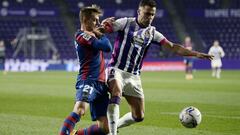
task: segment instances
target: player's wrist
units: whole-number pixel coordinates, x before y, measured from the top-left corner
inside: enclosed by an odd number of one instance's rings
[[[104,34],[103,33],[99,31],[99,29],[95,30],[93,32],[96,36],[97,38],[101,38]]]
[[[107,22],[107,21],[103,23],[103,25],[105,32],[110,33],[114,32],[113,31],[112,27],[112,23],[111,22]]]

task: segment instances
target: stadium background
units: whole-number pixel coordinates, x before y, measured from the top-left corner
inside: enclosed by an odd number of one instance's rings
[[[91,0],[84,0],[80,1],[76,0],[39,0],[39,2],[36,0],[1,0],[0,25],[0,39],[4,39],[6,46],[6,56],[8,60],[6,64],[6,69],[14,71],[19,70],[27,71],[30,70],[52,70],[56,69],[65,70],[76,70],[76,66],[77,64],[73,41],[73,37],[74,33],[79,26],[79,21],[78,16],[80,7],[84,6],[88,6],[92,4],[97,4],[105,10],[102,19],[107,17],[114,16],[117,18],[135,16],[138,1],[134,0],[129,1],[123,0],[104,0],[104,2],[100,0],[93,1]],[[194,44],[194,50],[207,52],[214,40],[219,40],[221,45],[227,54],[223,59],[223,69],[240,69],[240,35],[239,31],[240,27],[240,5],[238,0],[184,0],[180,1],[172,0],[167,1],[163,0],[157,0],[158,8],[153,25],[171,41],[179,43],[183,43],[184,38],[188,35],[191,37]],[[46,54],[43,48],[44,44],[41,40],[36,40],[34,44],[36,51],[34,57],[31,55],[32,41],[26,41],[22,47],[26,45],[29,51],[25,52],[19,46],[19,54],[12,56],[18,47],[11,45],[12,40],[16,37],[19,32],[20,28],[29,28],[33,27],[33,22],[37,27],[49,29],[48,30],[53,41],[52,43],[57,49],[59,59],[52,59],[53,55],[53,51],[49,50],[49,55]],[[146,58],[146,61],[182,61],[182,57],[179,57],[167,51],[156,45],[152,45]],[[159,65],[163,65],[162,69],[184,70],[183,64],[175,63],[158,63]],[[209,69],[210,67],[209,61],[196,60],[195,63],[194,68],[199,69]],[[29,62],[29,59],[38,59],[43,64],[35,64],[39,62]],[[114,35],[108,35],[113,43]],[[107,54],[108,59],[111,54]],[[149,64],[154,66],[154,62]],[[41,67],[39,66],[45,64],[46,65]],[[13,63],[21,63],[16,65]],[[36,68],[31,69],[31,66]],[[21,66],[24,61],[25,63]],[[21,61],[19,62],[16,59]]]
[[[240,124],[240,87],[239,83],[240,55],[240,0],[156,0],[158,5],[157,13],[153,25],[171,41],[181,43],[183,42],[185,36],[190,36],[194,44],[194,50],[207,52],[215,39],[219,40],[226,54],[223,60],[223,71],[221,79],[211,78],[210,67],[210,62],[196,59],[194,65],[194,79],[190,81],[184,80],[184,71],[183,58],[175,55],[167,51],[156,45],[152,45],[145,60],[144,70],[148,71],[152,70],[155,72],[143,72],[143,86],[145,90],[146,98],[146,118],[144,123],[121,130],[119,134],[152,134],[156,135],[163,134],[176,135],[174,134],[195,135],[236,135],[240,134],[239,126]],[[113,16],[117,18],[135,16],[137,7],[138,0],[0,0],[0,39],[4,40],[6,48],[6,70],[15,72],[9,72],[5,75],[0,74],[0,135],[15,134],[46,134],[48,135],[57,134],[63,120],[72,108],[74,93],[74,87],[76,72],[64,72],[67,71],[77,71],[78,69],[75,51],[73,41],[74,32],[79,28],[78,15],[80,7],[96,4],[105,10],[102,18]],[[33,26],[48,29],[53,44],[57,50],[57,56],[53,50],[49,49],[50,55],[47,56],[42,39],[36,39],[33,45],[31,39],[21,46],[16,56],[12,56],[18,47],[10,44],[22,28],[32,28]],[[199,108],[203,115],[203,122],[197,129],[189,130],[182,127],[178,120],[178,113],[184,106],[193,105]],[[88,126],[91,123],[88,115],[78,127]],[[48,70],[62,70],[57,72],[34,72],[30,73],[17,71],[45,71]],[[123,114],[128,108],[123,100],[121,112]],[[108,35],[113,43],[115,35]],[[35,56],[32,55],[32,46],[35,47]],[[174,72],[164,71],[158,72],[161,70],[171,70]],[[110,54],[106,54],[106,58],[110,58]],[[28,48],[24,53],[24,47]]]

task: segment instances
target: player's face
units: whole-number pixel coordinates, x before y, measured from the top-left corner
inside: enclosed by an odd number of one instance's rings
[[[191,41],[190,37],[186,37],[185,40],[186,43],[189,43]]]
[[[156,12],[156,7],[144,6],[143,7],[139,7],[138,14],[138,22],[142,25],[146,27],[150,25],[152,22],[155,16]]]
[[[92,31],[94,29],[100,24],[99,19],[99,15],[97,14],[93,14],[91,18],[89,18],[86,25],[87,25],[87,29],[90,31]]]
[[[218,41],[214,41],[214,46],[219,46],[219,42]]]

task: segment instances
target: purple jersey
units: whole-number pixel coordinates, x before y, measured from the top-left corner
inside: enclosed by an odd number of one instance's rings
[[[162,34],[155,30],[155,27],[149,25],[148,27],[142,28],[138,23],[136,19],[137,18],[120,18],[113,23],[112,28],[113,32],[118,32],[118,36],[116,37],[114,47],[114,51],[113,51],[109,66],[118,68],[127,72],[132,73],[136,75],[139,75],[142,67],[143,60],[149,47],[152,42],[154,42],[160,45],[161,44],[165,42],[167,42],[167,40]]]
[[[90,80],[95,80],[103,82],[105,82],[105,61],[103,56],[103,52],[105,50],[100,48],[105,45],[99,44],[101,43],[105,43],[108,48],[110,43],[109,40],[105,37],[103,37],[106,42],[98,42],[99,40],[95,37],[82,31],[78,31],[75,36],[75,45],[79,61],[80,65],[79,74],[78,79],[85,80],[89,79]]]

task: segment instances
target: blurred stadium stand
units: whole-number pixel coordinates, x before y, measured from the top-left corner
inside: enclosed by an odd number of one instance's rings
[[[62,20],[58,6],[54,1],[50,0],[45,0],[41,3],[36,0],[22,0],[22,2],[18,2],[15,0],[9,0],[7,1],[2,1],[1,13],[0,24],[0,34],[1,32],[0,38],[4,39],[9,45],[6,52],[7,58],[11,58],[13,54],[14,50],[9,48],[11,40],[15,38],[17,34],[20,29],[25,27],[27,28],[31,27],[31,23],[33,22],[37,23],[38,27],[48,28],[50,31],[52,37],[56,46],[60,53],[60,58],[63,59],[75,58],[74,47],[70,45],[72,44],[72,40],[65,25]],[[40,59],[45,59],[47,58],[43,55],[39,55],[35,58]],[[22,59],[23,57],[24,59],[22,52],[17,57]],[[8,2],[8,6],[4,6],[4,2]],[[32,57],[28,57],[26,58],[30,58]]]
[[[201,42],[204,47],[204,51],[206,52],[212,44],[215,39],[220,41],[220,45],[222,46],[226,53],[225,59],[240,59],[240,33],[239,35],[240,27],[240,1],[238,0],[183,0],[175,3],[179,10],[181,10],[181,16],[187,20],[186,23],[192,25],[194,29],[200,37]]]
[[[195,45],[195,50],[207,52],[209,48],[212,44],[213,40],[218,39],[226,53],[226,57],[223,59],[240,60],[240,0],[156,0],[158,5],[157,13],[153,25],[171,41],[180,43],[183,41],[183,37],[190,35],[192,38]],[[117,18],[128,16],[135,16],[139,0],[61,0],[0,0],[0,38],[4,39],[8,45],[7,50],[7,58],[12,58],[14,50],[10,47],[10,43],[16,36],[20,28],[27,27],[31,27],[31,21],[35,20],[40,27],[45,27],[49,29],[55,45],[60,55],[60,59],[76,59],[76,57],[73,42],[74,33],[79,27],[79,9],[84,6],[89,6],[93,4],[97,4],[104,9],[104,14],[102,18],[113,16]],[[147,60],[161,59],[162,60],[179,60],[180,58],[168,52],[163,51],[158,45],[152,45],[147,56]],[[44,55],[38,55],[37,59],[45,59]],[[114,41],[114,35],[109,35],[112,42]],[[21,53],[17,58],[24,58]],[[110,53],[105,56],[110,57]]]

